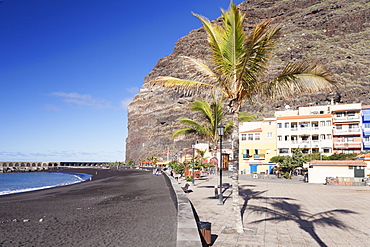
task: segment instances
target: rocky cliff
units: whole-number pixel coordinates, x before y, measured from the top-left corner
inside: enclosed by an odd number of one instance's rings
[[[285,65],[288,61],[305,58],[312,58],[320,60],[333,72],[338,83],[336,90],[329,94],[318,93],[298,96],[289,100],[278,99],[271,102],[259,100],[252,106],[246,103],[243,110],[256,114],[259,118],[272,116],[274,111],[282,109],[286,104],[295,107],[306,105],[328,104],[333,97],[336,102],[344,103],[361,102],[365,104],[370,104],[369,94],[370,86],[369,64],[370,60],[370,0],[320,0],[297,0],[293,1],[283,0],[252,0],[240,3],[239,8],[247,14],[245,28],[250,28],[255,24],[266,18],[272,18],[274,24],[282,26],[283,35],[280,39],[271,64],[271,74],[275,73]],[[195,117],[187,107],[197,96],[187,92],[157,87],[150,87],[147,82],[159,76],[168,75],[183,78],[195,79],[199,76],[197,72],[186,66],[180,56],[185,55],[200,59],[210,59],[210,53],[204,29],[200,28],[192,31],[186,36],[177,41],[173,53],[159,60],[157,64],[145,79],[142,88],[128,108],[128,136],[126,140],[126,160],[131,159],[137,161],[151,156],[166,159],[168,149],[170,158],[182,148],[187,148],[197,139],[189,137],[181,137],[174,140],[171,136],[174,130],[180,127],[177,122],[178,117]]]

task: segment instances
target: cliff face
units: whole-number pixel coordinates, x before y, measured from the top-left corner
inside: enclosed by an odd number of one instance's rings
[[[330,0],[298,0],[294,1],[280,0],[252,0],[241,3],[238,8],[247,13],[245,28],[250,28],[255,24],[266,18],[272,18],[274,24],[282,26],[283,35],[280,39],[271,64],[271,74],[277,73],[286,63],[292,60],[306,58],[317,59],[326,64],[329,69],[333,72],[338,83],[336,90],[330,94],[318,93],[298,96],[289,100],[277,99],[272,102],[259,100],[252,106],[246,103],[243,110],[253,113],[262,118],[272,116],[275,110],[281,110],[288,103],[292,108],[307,105],[328,104],[333,97],[336,102],[344,103],[361,102],[365,104],[370,104],[369,94],[370,86],[369,62],[370,54],[370,2],[366,0],[344,0],[340,1]],[[145,79],[142,88],[128,108],[128,136],[126,140],[126,160],[131,159],[137,161],[151,156],[166,159],[166,149],[170,158],[182,148],[188,148],[197,138],[181,137],[174,140],[171,136],[174,130],[180,127],[177,122],[178,117],[195,117],[193,112],[189,110],[189,105],[197,96],[186,92],[158,87],[150,87],[147,82],[159,76],[168,75],[183,78],[196,79],[199,75],[192,69],[186,66],[180,56],[188,56],[205,60],[210,59],[210,53],[204,29],[200,28],[192,31],[186,36],[177,41],[173,53],[159,60],[157,64]]]

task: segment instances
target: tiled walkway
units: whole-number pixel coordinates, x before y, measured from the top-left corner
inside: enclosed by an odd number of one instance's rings
[[[215,199],[214,187],[218,182],[216,175],[196,179],[195,185],[189,188],[193,191],[187,194],[195,209],[201,221],[212,222],[212,246],[222,247],[239,246],[344,246],[370,246],[370,187],[344,186],[329,186],[303,183],[300,177],[291,180],[271,178],[267,179],[260,178],[254,179],[249,175],[243,175],[239,176],[240,198],[239,204],[243,213],[245,231],[242,235],[235,232],[235,217],[233,213],[231,187],[227,188],[224,193],[225,205],[218,205],[218,199]],[[224,187],[233,182],[226,173],[223,179]],[[182,186],[186,181],[181,181]]]

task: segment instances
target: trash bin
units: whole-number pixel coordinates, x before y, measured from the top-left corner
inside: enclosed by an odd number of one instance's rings
[[[204,240],[207,245],[210,245],[212,241],[211,240],[211,223],[209,222],[198,222],[198,226],[202,236]]]

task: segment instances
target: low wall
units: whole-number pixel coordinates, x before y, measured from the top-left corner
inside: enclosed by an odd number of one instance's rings
[[[190,202],[186,195],[179,185],[177,181],[172,177],[167,174],[168,173],[163,172],[165,179],[171,190],[170,193],[173,200],[175,204],[177,211],[177,247],[202,247],[202,242],[199,233],[198,228]]]
[[[335,186],[335,185],[348,186],[365,186],[366,184],[363,180],[363,178],[345,177],[327,177],[326,180],[326,185],[330,185]]]

